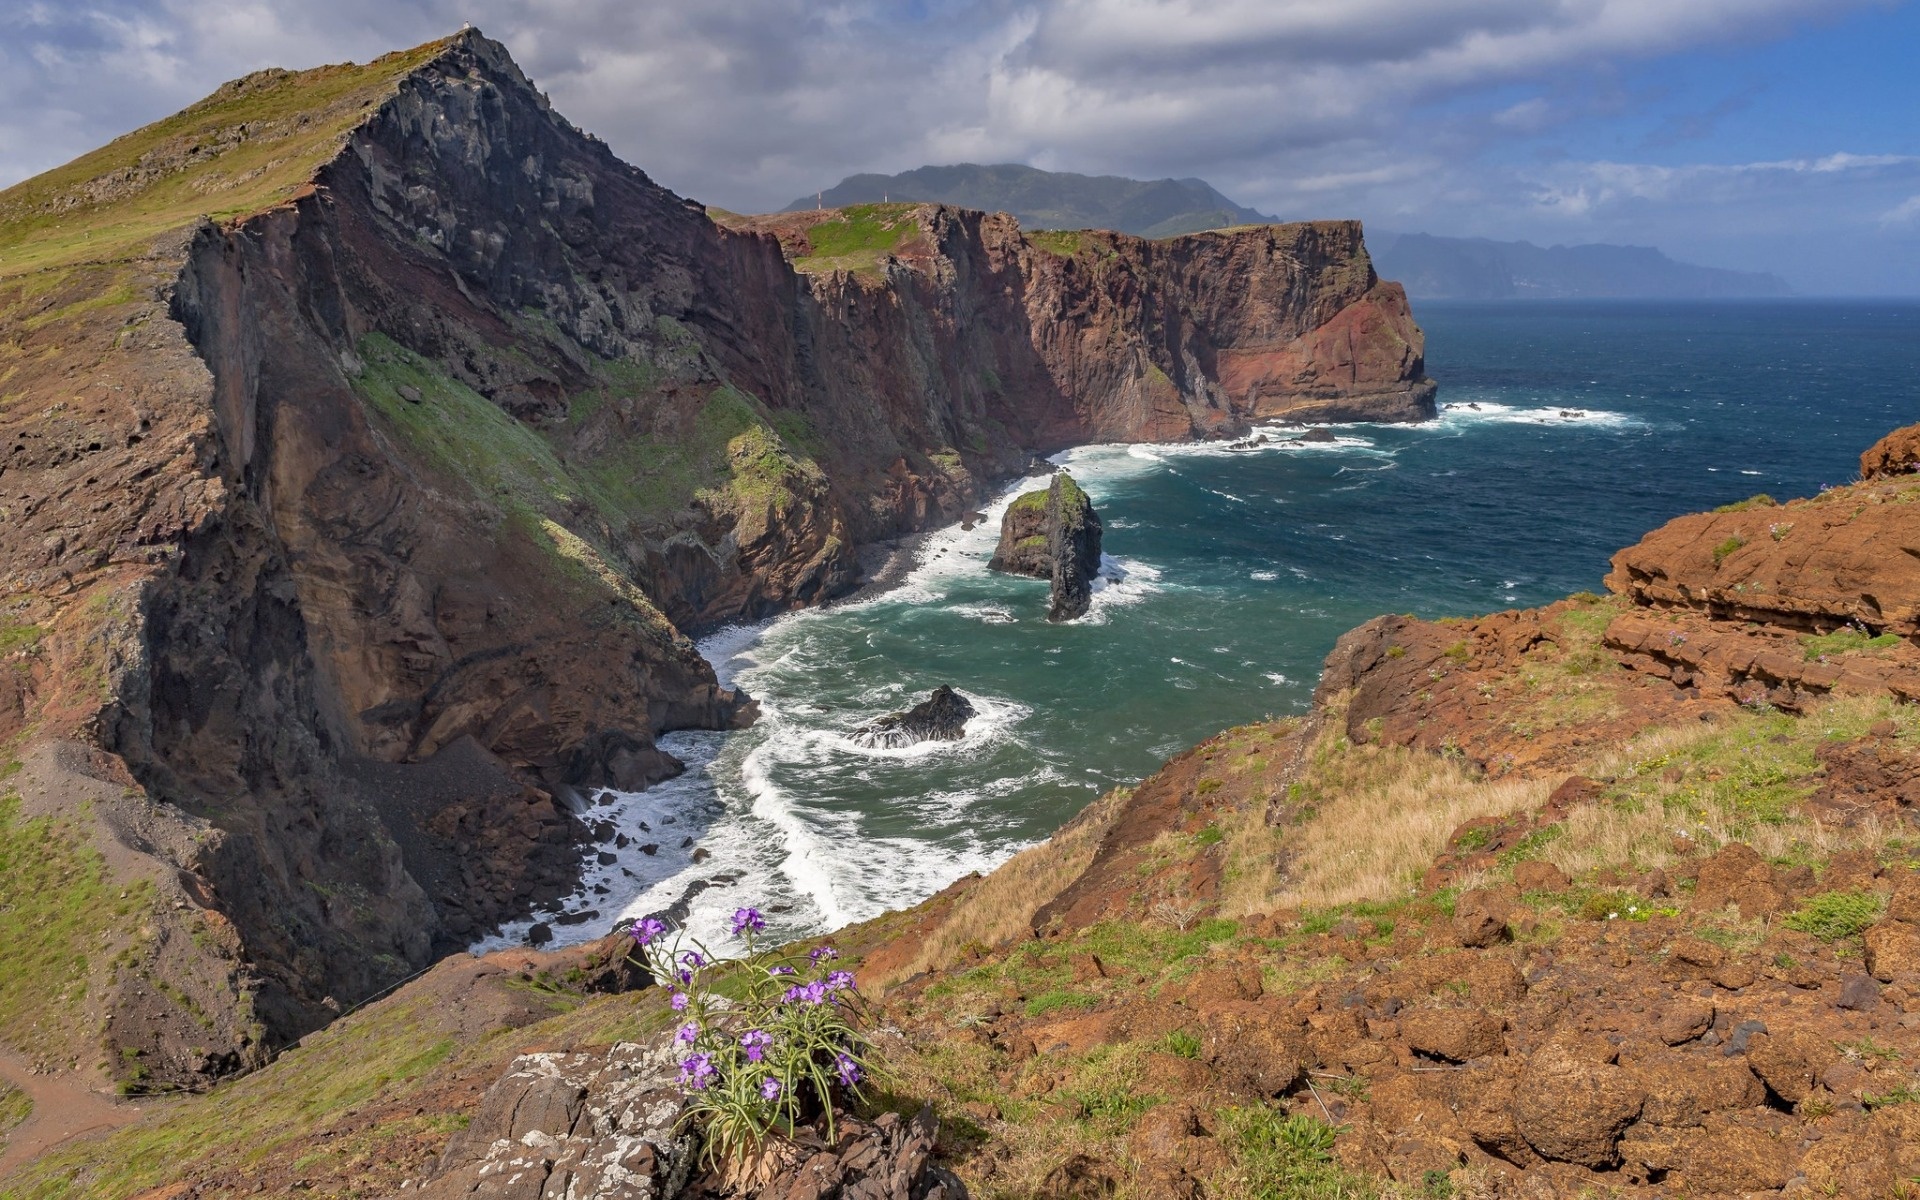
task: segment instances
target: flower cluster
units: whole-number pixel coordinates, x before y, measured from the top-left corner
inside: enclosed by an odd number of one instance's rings
[[[770,1132],[791,1134],[796,1125],[824,1115],[830,1137],[835,1089],[854,1092],[868,1073],[869,1043],[860,1031],[861,1003],[854,973],[832,966],[839,954],[824,944],[801,956],[758,946],[767,924],[759,910],[745,906],[734,913],[727,927],[746,947],[740,957],[721,957],[688,936],[672,937],[664,922],[650,918],[634,922],[628,930],[637,954],[657,982],[671,989],[669,1006],[685,1018],[674,1035],[681,1052],[679,1083],[688,1096],[687,1116],[702,1125],[710,1162],[740,1157],[752,1152]]]

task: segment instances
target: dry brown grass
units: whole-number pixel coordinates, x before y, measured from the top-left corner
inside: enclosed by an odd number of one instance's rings
[[[884,984],[954,964],[969,946],[993,947],[1030,937],[1032,916],[1082,874],[1092,861],[1101,839],[1132,790],[1123,788],[1108,793],[1090,805],[1049,840],[1019,853],[961,896],[946,920],[928,936],[921,950],[903,966],[875,982]]]
[[[1303,764],[1285,786],[1303,818],[1290,827],[1268,828],[1261,813],[1243,813],[1225,829],[1232,847],[1230,860],[1248,868],[1228,881],[1221,914],[1232,917],[1282,907],[1322,907],[1405,896],[1445,845],[1450,832],[1469,819],[1507,814],[1543,803],[1551,785],[1545,780],[1481,779],[1456,760],[1398,747],[1354,746],[1342,734],[1343,723],[1334,719],[1314,734]]]
[[[1887,699],[1834,699],[1798,718],[1772,713],[1737,712],[1720,722],[1650,730],[1617,751],[1574,765],[1574,771],[1611,783],[1608,800],[1575,809],[1538,854],[1578,879],[1604,867],[1644,870],[1675,864],[1674,836],[1682,828],[1704,849],[1740,840],[1772,860],[1821,863],[1842,849],[1886,850],[1900,829],[1871,817],[1845,827],[1823,821],[1798,803],[1818,785],[1814,748],[1826,739],[1856,737],[1878,721],[1893,721],[1902,739],[1920,744],[1920,713]],[[1560,777],[1486,779],[1454,759],[1395,747],[1355,746],[1343,738],[1337,712],[1311,738],[1303,763],[1273,778],[1298,813],[1291,827],[1267,827],[1263,805],[1251,805],[1221,821],[1229,862],[1220,913],[1233,918],[1281,907],[1319,908],[1405,897],[1463,821],[1511,814],[1540,806]],[[1464,887],[1496,882],[1505,868],[1460,881]]]
[[[1605,866],[1645,870],[1672,866],[1678,859],[1675,840],[1682,831],[1703,850],[1739,840],[1771,860],[1819,863],[1848,848],[1883,852],[1901,830],[1870,815],[1849,827],[1827,823],[1795,802],[1779,803],[1784,794],[1810,792],[1816,785],[1814,746],[1825,739],[1859,736],[1871,724],[1891,720],[1904,740],[1920,740],[1920,716],[1889,699],[1835,698],[1796,718],[1742,712],[1723,723],[1650,730],[1617,752],[1589,763],[1585,773],[1614,783],[1610,801],[1576,808],[1563,822],[1565,834],[1545,847],[1540,856],[1576,878]],[[1748,783],[1740,773],[1751,770],[1756,750],[1776,757]]]

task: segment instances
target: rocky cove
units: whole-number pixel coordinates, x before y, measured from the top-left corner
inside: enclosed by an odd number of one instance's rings
[[[680,769],[655,743],[665,730],[726,728],[751,719],[749,699],[719,686],[688,635],[830,598],[854,585],[859,547],[957,517],[1032,456],[1091,439],[1175,440],[1229,433],[1272,416],[1418,419],[1434,408],[1417,330],[1398,287],[1376,279],[1354,223],[1306,223],[1152,242],[1108,234],[1034,240],[1004,218],[925,205],[720,221],[657,186],[557,115],[496,44],[472,32],[366,65],[248,76],[179,117],[0,196],[10,270],[0,292],[21,355],[9,369],[13,518],[3,539],[17,649],[4,732],[18,740],[23,817],[90,811],[68,834],[152,894],[154,934],[126,942],[124,966],[88,968],[88,1007],[66,1040],[40,1041],[45,1061],[80,1064],[103,1035],[110,1067],[144,1086],[178,1086],[245,1068],[503,921],[571,890],[585,833],[565,795],[605,784],[640,788]],[[231,215],[211,223],[180,184],[225,188]],[[69,243],[49,233],[54,222],[103,232]]]

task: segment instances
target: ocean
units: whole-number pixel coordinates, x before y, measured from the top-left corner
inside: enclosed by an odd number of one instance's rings
[[[1291,431],[1269,427],[1264,447],[1088,445],[1057,458],[1090,493],[1105,524],[1106,575],[1087,618],[1058,626],[1045,621],[1046,584],[986,571],[1004,503],[1043,476],[1007,490],[976,530],[936,532],[903,585],[870,598],[723,632],[701,644],[721,676],[759,698],[764,716],[746,732],[667,734],[661,744],[690,764],[686,774],[641,794],[603,794],[591,814],[630,834],[633,844],[592,867],[559,941],[601,935],[615,918],[664,909],[690,893],[690,929],[720,942],[723,917],[743,903],[769,910],[779,935],[805,936],[919,901],[969,871],[984,871],[1049,834],[1100,793],[1151,774],[1166,757],[1230,725],[1306,711],[1324,657],[1342,632],[1385,611],[1435,617],[1531,606],[1602,585],[1610,554],[1669,518],[1765,492],[1783,500],[1854,478],[1858,454],[1888,429],[1920,420],[1920,301],[1419,303],[1442,411],[1420,426],[1344,425],[1332,443],[1285,444]],[[870,718],[912,705],[941,683],[955,686],[980,710],[963,741],[881,751],[847,737]],[[484,945],[517,942],[529,926],[523,921]]]

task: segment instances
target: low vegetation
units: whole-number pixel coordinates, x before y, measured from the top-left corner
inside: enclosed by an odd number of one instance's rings
[[[156,237],[207,216],[217,220],[255,212],[290,199],[343,144],[346,134],[364,118],[366,106],[390,94],[403,76],[440,53],[444,43],[435,42],[359,65],[343,64],[299,72],[262,71],[226,85],[208,98],[172,116],[128,134],[76,160],[0,193],[0,279],[55,268],[138,256]]]
[[[92,1052],[100,1015],[87,1001],[112,956],[109,952],[123,940],[111,932],[116,925],[140,929],[136,918],[148,902],[150,887],[143,883],[124,888],[112,883],[104,861],[69,818],[23,816],[17,792],[0,793],[0,943],[7,951],[0,959],[0,1039],[23,1051],[73,1060]]]
[[[792,261],[796,269],[809,273],[836,271],[874,271],[888,255],[897,253],[923,232],[917,215],[919,205],[902,203],[852,205],[835,211],[807,229],[808,252]]]

